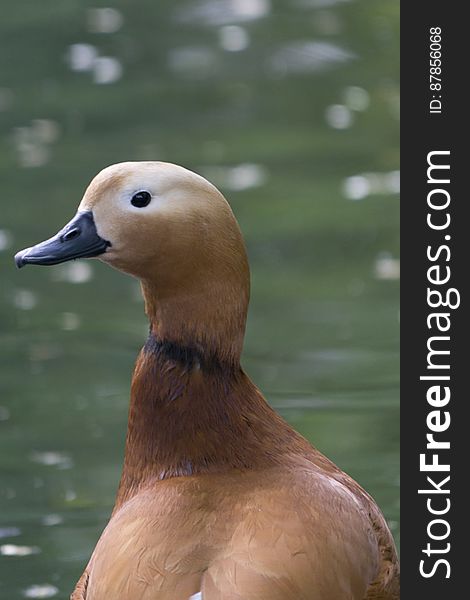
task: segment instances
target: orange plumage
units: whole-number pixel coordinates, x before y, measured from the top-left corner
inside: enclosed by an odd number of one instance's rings
[[[75,590],[72,600],[315,600],[395,600],[399,598],[398,565],[393,539],[382,515],[370,495],[291,428],[269,405],[241,368],[240,359],[249,295],[249,272],[243,240],[231,210],[221,194],[204,179],[180,167],[163,163],[125,163],[104,169],[89,187],[78,210],[96,227],[94,245],[88,239],[87,253],[141,279],[151,333],[137,360],[132,383],[125,459],[114,511]],[[41,261],[42,244],[17,255],[18,265]],[[145,190],[151,199],[147,207],[135,208],[131,201],[137,190]],[[84,231],[68,236],[76,246]]]

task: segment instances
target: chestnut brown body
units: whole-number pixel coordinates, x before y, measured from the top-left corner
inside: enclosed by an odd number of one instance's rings
[[[398,562],[392,537],[383,516],[371,497],[356,483],[290,427],[269,405],[241,368],[240,361],[249,295],[249,270],[241,232],[223,195],[204,179],[180,167],[163,163],[125,163],[104,169],[91,184],[78,208],[96,228],[97,237],[86,248],[104,248],[98,258],[141,279],[151,333],[137,360],[132,383],[124,465],[114,511],[71,598],[75,600],[393,600],[399,599]],[[16,257],[19,265],[41,260],[40,244]],[[139,201],[151,198],[145,208],[130,207],[137,192]]]

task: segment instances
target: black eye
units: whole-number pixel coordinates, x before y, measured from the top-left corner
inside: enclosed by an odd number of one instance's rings
[[[141,208],[146,206],[150,203],[151,199],[152,198],[150,193],[146,191],[140,191],[136,193],[133,196],[131,200],[131,204],[136,207]]]

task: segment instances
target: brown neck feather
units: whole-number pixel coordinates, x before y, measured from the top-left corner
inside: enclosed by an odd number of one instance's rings
[[[224,245],[236,244],[232,252],[198,254],[196,263],[180,258],[174,269],[163,269],[142,280],[146,311],[150,321],[150,336],[137,361],[132,384],[124,466],[115,509],[141,489],[158,480],[207,473],[222,473],[232,470],[256,469],[276,464],[289,452],[307,452],[308,443],[291,429],[288,424],[271,409],[261,394],[241,369],[240,362],[249,296],[249,269],[241,239],[238,233],[233,240],[227,235]]]
[[[243,278],[235,277],[216,278],[203,281],[198,277],[193,281],[189,281],[189,276],[182,284],[178,281],[175,285],[160,286],[151,281],[142,281],[142,287],[147,315],[151,324],[151,331],[158,339],[170,341],[183,347],[193,347],[202,353],[207,352],[212,355],[217,355],[219,360],[235,366],[239,364],[243,343],[249,297],[248,273]]]
[[[133,377],[124,467],[116,504],[116,508],[152,481],[174,477],[234,470],[256,469],[279,462],[281,455],[302,445],[303,441],[268,405],[260,393],[238,365],[223,360],[215,353],[211,354],[190,346],[183,347],[177,344],[159,339],[152,332],[139,357]]]

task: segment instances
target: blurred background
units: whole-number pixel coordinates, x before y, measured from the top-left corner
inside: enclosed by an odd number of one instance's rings
[[[78,261],[48,269],[30,268],[17,272],[12,254],[55,233],[73,215],[87,183],[103,167],[122,160],[156,159],[179,163],[202,174],[219,186],[231,203],[246,238],[252,269],[252,297],[243,365],[273,405],[288,421],[368,490],[382,507],[397,540],[399,519],[398,422],[399,163],[398,142],[398,0],[106,0],[105,7],[88,0],[27,0],[3,3],[0,27],[0,362],[0,598],[67,598],[83,569],[112,508],[123,455],[130,379],[136,354],[148,335],[138,283],[96,261]]]

